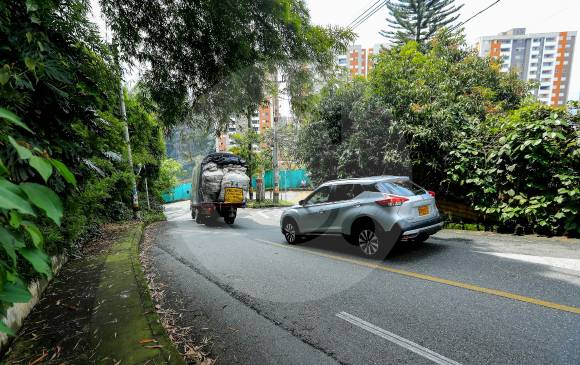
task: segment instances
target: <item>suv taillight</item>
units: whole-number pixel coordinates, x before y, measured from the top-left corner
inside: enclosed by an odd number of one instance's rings
[[[405,202],[409,200],[409,199],[405,197],[390,195],[386,195],[385,193],[385,198],[380,200],[377,200],[376,203],[382,206],[390,207],[395,206],[399,206],[403,204]]]
[[[434,191],[428,191],[428,194],[434,198],[435,198],[436,194]]]

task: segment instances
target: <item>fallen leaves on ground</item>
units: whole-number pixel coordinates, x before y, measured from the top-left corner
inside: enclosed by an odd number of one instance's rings
[[[140,260],[144,269],[145,275],[154,304],[155,312],[159,315],[161,323],[165,329],[170,339],[175,345],[188,364],[205,365],[211,365],[215,364],[215,360],[210,358],[205,349],[210,347],[210,339],[206,337],[199,343],[194,343],[192,333],[193,329],[191,326],[187,327],[178,326],[177,321],[182,315],[171,308],[164,308],[165,291],[166,285],[160,282],[152,267],[150,258],[147,254],[154,240],[157,224],[152,224],[145,229],[143,241],[141,245]]]

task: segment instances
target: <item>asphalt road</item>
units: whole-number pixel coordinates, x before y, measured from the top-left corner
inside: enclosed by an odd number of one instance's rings
[[[179,326],[194,326],[198,339],[211,338],[213,355],[220,364],[430,364],[580,364],[580,242],[444,230],[421,245],[409,244],[396,247],[385,261],[379,263],[362,258],[356,248],[339,239],[324,237],[296,246],[286,245],[278,225],[280,209],[240,210],[235,225],[228,226],[221,222],[210,226],[198,225],[190,219],[188,206],[188,202],[166,205],[168,221],[158,227],[155,245],[150,252],[157,272],[167,287],[168,305],[180,313]]]

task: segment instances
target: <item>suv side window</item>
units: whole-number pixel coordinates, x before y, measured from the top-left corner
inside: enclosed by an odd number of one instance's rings
[[[330,201],[335,202],[348,200],[352,199],[352,191],[353,185],[351,184],[341,184],[339,185],[335,185],[333,190],[332,191]]]
[[[352,198],[355,198],[366,190],[364,188],[362,185],[358,184],[354,184],[353,186],[352,193]]]
[[[330,193],[330,186],[324,186],[315,191],[306,201],[306,205],[318,204],[325,203],[329,201]]]

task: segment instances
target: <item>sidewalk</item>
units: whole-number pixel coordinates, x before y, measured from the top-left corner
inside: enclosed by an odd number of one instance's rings
[[[143,231],[142,223],[131,223],[122,225],[108,225],[105,229],[105,237],[96,241],[92,247],[88,247],[82,258],[69,261],[46,290],[41,300],[26,320],[5,357],[4,362],[11,364],[60,364],[64,363],[85,364],[166,364],[183,364],[182,358],[170,342],[163,329],[151,300],[138,258],[138,247]]]

